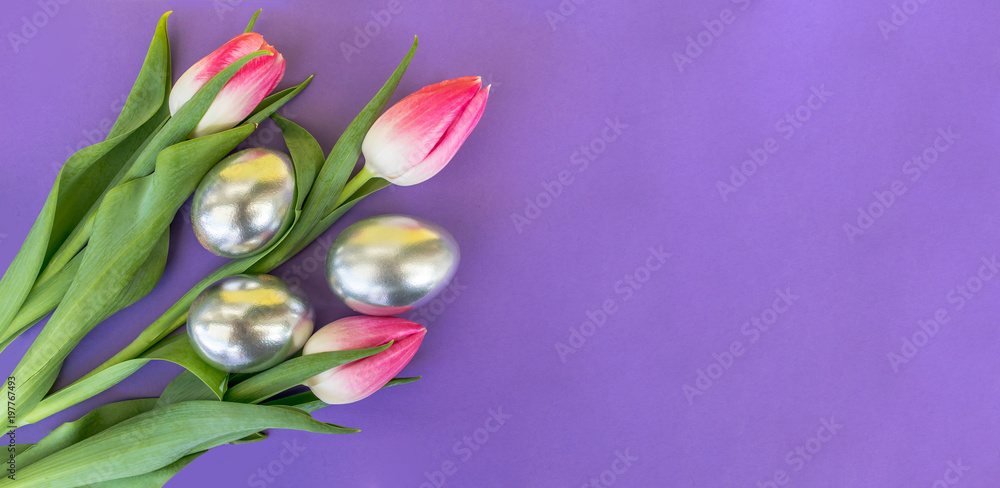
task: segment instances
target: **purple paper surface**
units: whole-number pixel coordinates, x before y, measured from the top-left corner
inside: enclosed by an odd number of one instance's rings
[[[256,27],[288,60],[284,88],[315,73],[315,82],[281,112],[314,133],[326,151],[384,80],[418,34],[421,46],[394,99],[445,78],[479,74],[495,88],[481,123],[449,166],[424,185],[384,190],[360,204],[310,247],[272,274],[298,278],[317,308],[320,325],[350,313],[328,290],[321,270],[327,244],[349,223],[381,213],[407,213],[437,222],[455,234],[464,257],[450,293],[416,312],[430,332],[404,375],[424,378],[350,405],[326,407],[316,417],[363,431],[343,437],[275,430],[265,442],[214,449],[175,476],[168,487],[698,487],[992,487],[1000,485],[1000,354],[1000,263],[1000,151],[996,83],[1000,74],[1000,4],[990,1],[865,1],[763,2],[752,0],[602,2],[565,0],[495,2],[147,1],[46,0],[5,3],[0,21],[4,130],[0,131],[0,266],[7,268],[34,220],[61,164],[75,148],[103,139],[135,78],[159,15],[169,9],[175,80],[191,64],[242,30],[255,9],[265,8]],[[68,359],[58,384],[73,380],[123,347],[188,288],[224,261],[201,248],[182,215],[172,225],[170,260],[160,285],[148,297],[97,327]],[[158,395],[180,368],[158,362],[90,401],[19,433],[19,440],[36,440],[56,426],[110,401]],[[0,365],[9,372],[39,332],[36,326],[4,352]],[[255,145],[282,147],[270,121],[250,139]]]

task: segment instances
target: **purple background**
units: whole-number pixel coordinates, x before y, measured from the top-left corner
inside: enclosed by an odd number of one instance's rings
[[[50,17],[34,0],[4,4],[0,29],[22,35],[25,20],[42,24],[27,43],[0,48],[5,119],[0,160],[0,260],[5,268],[14,256],[69,149],[107,130],[134,78],[159,15],[170,8],[175,75],[241,30],[256,7],[266,7],[256,27],[289,61],[284,87],[315,73],[316,81],[284,111],[329,147],[419,34],[422,45],[395,98],[442,79],[478,73],[495,87],[482,123],[447,169],[424,185],[383,191],[358,206],[324,236],[328,239],[358,218],[398,211],[434,220],[453,232],[464,251],[455,301],[427,306],[429,335],[405,374],[425,376],[415,384],[383,391],[358,404],[325,408],[318,418],[364,430],[355,436],[327,436],[277,430],[266,443],[218,448],[187,468],[167,486],[274,486],[427,487],[435,477],[458,487],[581,487],[604,475],[603,486],[765,487],[775,477],[789,486],[886,487],[943,486],[944,479],[983,488],[1000,484],[998,341],[1000,279],[984,263],[1000,252],[1000,153],[996,83],[1000,70],[999,7],[994,1],[863,1],[765,2],[753,0],[598,2],[419,2],[407,0],[360,52],[346,57],[341,50],[388,2],[69,1]],[[196,281],[223,261],[200,248],[183,217],[174,221],[170,264],[159,286],[148,298],[97,328],[68,360],[62,385],[116,352]],[[155,363],[104,395],[25,431],[33,439],[107,401],[158,394],[179,368]],[[316,269],[326,249],[316,243],[274,274],[301,275],[323,323],[347,315]],[[733,192],[719,192],[743,162],[765,145],[773,151]],[[35,327],[4,354],[0,365],[8,372],[39,330]],[[496,432],[485,432],[491,409],[509,416]],[[918,322],[947,315],[928,340]],[[612,313],[596,328],[587,323],[607,301]],[[275,146],[273,130],[263,126],[254,139]],[[651,247],[670,254],[663,264],[649,256]],[[460,447],[467,436],[478,449]]]

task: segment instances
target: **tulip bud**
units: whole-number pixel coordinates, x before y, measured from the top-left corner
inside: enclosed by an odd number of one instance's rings
[[[284,76],[285,64],[283,56],[258,33],[251,32],[239,35],[193,65],[178,79],[169,96],[169,109],[172,116],[203,86],[217,74],[247,54],[262,50],[271,51],[273,55],[254,58],[236,72],[220,92],[193,132],[191,137],[200,137],[232,128],[249,115],[254,109],[275,87]]]
[[[483,88],[481,77],[474,76],[453,79],[425,87],[406,97],[390,108],[374,123],[363,141],[362,148],[366,161],[365,170],[396,185],[407,186],[418,184],[437,174],[452,158],[477,124],[485,108],[491,86]]]
[[[308,379],[305,383],[319,399],[328,404],[347,404],[363,399],[380,389],[398,373],[411,359],[419,347],[426,332],[423,326],[398,317],[353,316],[337,320],[316,331],[303,347],[303,355],[332,351],[377,347],[393,341],[389,348],[377,354],[339,366]]]

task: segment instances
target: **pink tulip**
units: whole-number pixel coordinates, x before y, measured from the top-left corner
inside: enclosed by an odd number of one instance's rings
[[[258,33],[251,32],[239,35],[193,65],[178,79],[169,96],[169,109],[172,116],[188,101],[213,77],[244,56],[259,50],[270,51],[273,55],[254,58],[236,72],[220,92],[193,132],[191,137],[200,137],[232,128],[249,115],[253,110],[277,85],[284,75],[285,63],[283,56]]]
[[[477,124],[484,110],[491,86],[483,88],[481,77],[474,76],[453,79],[425,87],[406,97],[390,108],[375,122],[363,141],[362,149],[366,160],[365,169],[372,174],[383,178],[396,185],[407,186],[418,184],[432,177],[447,165]]]
[[[323,352],[377,347],[394,340],[388,349],[372,356],[333,368],[309,379],[305,383],[319,399],[328,404],[347,404],[366,398],[381,388],[397,374],[411,359],[419,347],[426,332],[423,326],[398,317],[353,316],[337,320],[316,331],[303,348],[303,355]]]

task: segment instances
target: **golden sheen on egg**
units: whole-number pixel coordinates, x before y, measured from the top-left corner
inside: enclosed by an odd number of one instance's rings
[[[188,337],[196,353],[209,364],[224,371],[242,373],[262,371],[278,364],[303,347],[313,331],[314,309],[306,297],[290,288],[285,281],[269,275],[236,275],[221,280],[209,286],[196,297],[189,311],[187,325]]]
[[[293,216],[295,193],[295,176],[291,160],[285,153],[268,149],[254,148],[238,152],[221,161],[208,172],[196,190],[191,208],[192,224],[199,242],[209,251],[222,257],[235,258],[251,254],[265,247],[282,232]]]
[[[438,225],[423,219],[402,215],[382,215],[362,220],[348,227],[335,239],[329,250],[326,263],[327,280],[332,290],[353,310],[368,315],[398,315],[428,302],[445,288],[456,271],[460,257],[458,245],[450,233]]]

